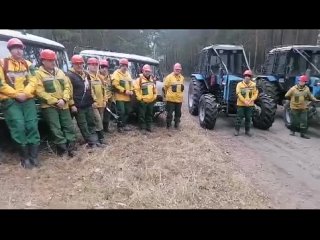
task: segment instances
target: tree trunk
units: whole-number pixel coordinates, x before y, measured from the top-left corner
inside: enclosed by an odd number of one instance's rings
[[[299,44],[299,29],[297,29],[296,32],[295,40],[295,44]]]
[[[257,68],[256,67],[257,52],[258,50],[258,30],[255,30],[255,47],[254,60],[253,69]]]

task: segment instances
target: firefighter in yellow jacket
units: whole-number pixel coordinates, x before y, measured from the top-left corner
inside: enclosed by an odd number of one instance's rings
[[[59,68],[55,67],[55,62],[57,58],[55,52],[46,48],[40,54],[40,58],[42,62],[42,66],[36,71],[36,75],[38,82],[36,93],[40,100],[42,112],[53,136],[53,141],[57,148],[58,155],[61,156],[67,152],[68,152],[69,156],[73,156],[73,152],[75,147],[76,136],[74,127],[69,109],[69,104],[71,93],[70,83],[68,78]]]
[[[243,118],[245,118],[245,133],[246,135],[251,137],[250,129],[252,114],[254,107],[254,101],[257,99],[258,95],[258,91],[256,85],[256,83],[252,81],[252,77],[253,75],[251,70],[246,70],[244,73],[244,79],[243,81],[238,83],[236,88],[237,100],[237,115],[235,123],[235,131],[234,135],[238,137],[241,124]]]
[[[100,144],[105,144],[104,140],[103,125],[103,120],[104,110],[106,105],[105,98],[106,93],[105,92],[105,88],[99,74],[98,70],[99,66],[99,62],[97,58],[90,58],[87,60],[88,72],[89,78],[91,82],[92,94],[94,101],[93,105],[94,115],[96,127],[96,132],[98,136],[98,140]]]
[[[304,75],[302,75],[299,79],[299,83],[296,85],[290,88],[288,92],[286,93],[285,97],[290,99],[290,107],[291,111],[292,123],[291,131],[290,135],[294,136],[296,131],[300,128],[300,135],[302,138],[309,139],[310,137],[306,135],[307,128],[308,108],[307,104],[305,103],[309,100],[319,102],[320,100],[316,99],[311,93],[310,90],[306,84],[308,81],[308,76]]]
[[[119,132],[123,132],[123,130],[128,131],[132,130],[130,128],[126,126],[128,118],[132,108],[131,103],[131,97],[133,94],[133,85],[131,76],[129,72],[128,71],[128,64],[129,64],[127,59],[120,59],[119,62],[120,67],[113,73],[112,78],[112,84],[115,89],[115,96],[117,111],[119,116],[118,129]]]
[[[135,82],[134,87],[135,92],[138,103],[139,113],[138,111],[140,128],[142,130],[146,130],[150,132],[152,132],[151,126],[153,118],[153,111],[154,101],[156,100],[157,96],[157,92],[155,83],[151,75],[152,71],[150,66],[146,64],[147,65],[144,65],[142,69],[142,73],[139,78],[137,78]]]
[[[100,78],[103,83],[103,85],[105,89],[105,96],[106,108],[107,106],[110,110],[111,109],[111,105],[113,101],[113,97],[111,80],[111,76],[109,73],[109,62],[106,60],[101,60],[99,65],[100,69],[99,74],[100,74]],[[104,108],[103,123],[104,131],[106,132],[110,132],[110,131],[109,127],[111,114],[106,110]]]
[[[1,74],[0,85],[0,94],[2,94],[3,111],[6,123],[7,123],[12,138],[20,147],[21,165],[25,168],[32,168],[32,166],[39,167],[38,154],[38,147],[40,143],[40,135],[38,129],[38,124],[37,109],[35,104],[34,97],[37,81],[34,70],[30,62],[23,58],[23,54],[24,44],[18,38],[13,38],[8,41],[7,46],[12,56],[1,60],[1,65],[3,69],[3,74]]]
[[[184,78],[181,73],[182,68],[180,63],[176,63],[173,68],[173,72],[167,76],[165,77],[164,84],[164,89],[166,102],[167,116],[167,128],[168,130],[171,126],[173,117],[173,111],[174,113],[174,123],[175,121],[174,128],[179,129],[180,120],[181,116],[181,109],[183,100],[184,82]]]

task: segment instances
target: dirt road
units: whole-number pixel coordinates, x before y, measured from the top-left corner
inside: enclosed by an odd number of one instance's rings
[[[277,208],[320,208],[320,161],[319,157],[320,151],[320,125],[312,121],[309,131],[311,139],[301,139],[298,133],[294,137],[289,135],[289,131],[284,125],[282,118],[283,108],[278,106],[275,123],[268,131],[253,129],[254,133],[254,137],[250,138],[243,134],[237,138],[233,136],[234,129],[233,124],[234,119],[223,115],[219,116],[214,131],[204,131],[208,137],[209,135],[216,145],[229,152],[237,169],[250,179],[252,183],[267,194],[275,203]],[[198,117],[192,117],[195,123],[198,123]]]

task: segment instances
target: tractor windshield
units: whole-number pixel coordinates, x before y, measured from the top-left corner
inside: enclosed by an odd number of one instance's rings
[[[299,50],[296,50],[297,53],[292,55],[290,59],[289,66],[289,72],[290,74],[299,75],[304,74],[308,70],[311,75],[320,75],[320,51],[316,52]]]
[[[243,50],[217,50],[222,60],[226,66],[229,73],[230,74],[236,75],[238,76],[242,76],[243,72],[249,68],[247,64],[245,59]]]
[[[320,70],[320,52],[318,52],[312,55],[312,62],[318,70],[319,68]],[[311,73],[313,75],[319,75],[320,73],[319,74],[315,68],[312,68]]]

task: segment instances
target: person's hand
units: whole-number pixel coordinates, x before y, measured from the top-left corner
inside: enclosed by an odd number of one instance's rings
[[[72,112],[75,113],[77,112],[77,107],[76,106],[72,106],[71,109]]]
[[[244,102],[246,106],[249,106],[250,102],[249,100],[245,100],[245,102]]]
[[[18,93],[16,97],[15,98],[16,100],[20,102],[24,102],[27,98],[26,94],[24,93]]]
[[[94,109],[98,108],[97,103],[95,101],[92,105],[92,106]]]
[[[133,92],[131,91],[125,90],[125,94],[131,96],[129,95],[133,95]]]
[[[65,105],[65,103],[63,99],[59,99],[56,105],[57,105],[58,108],[62,109]]]

